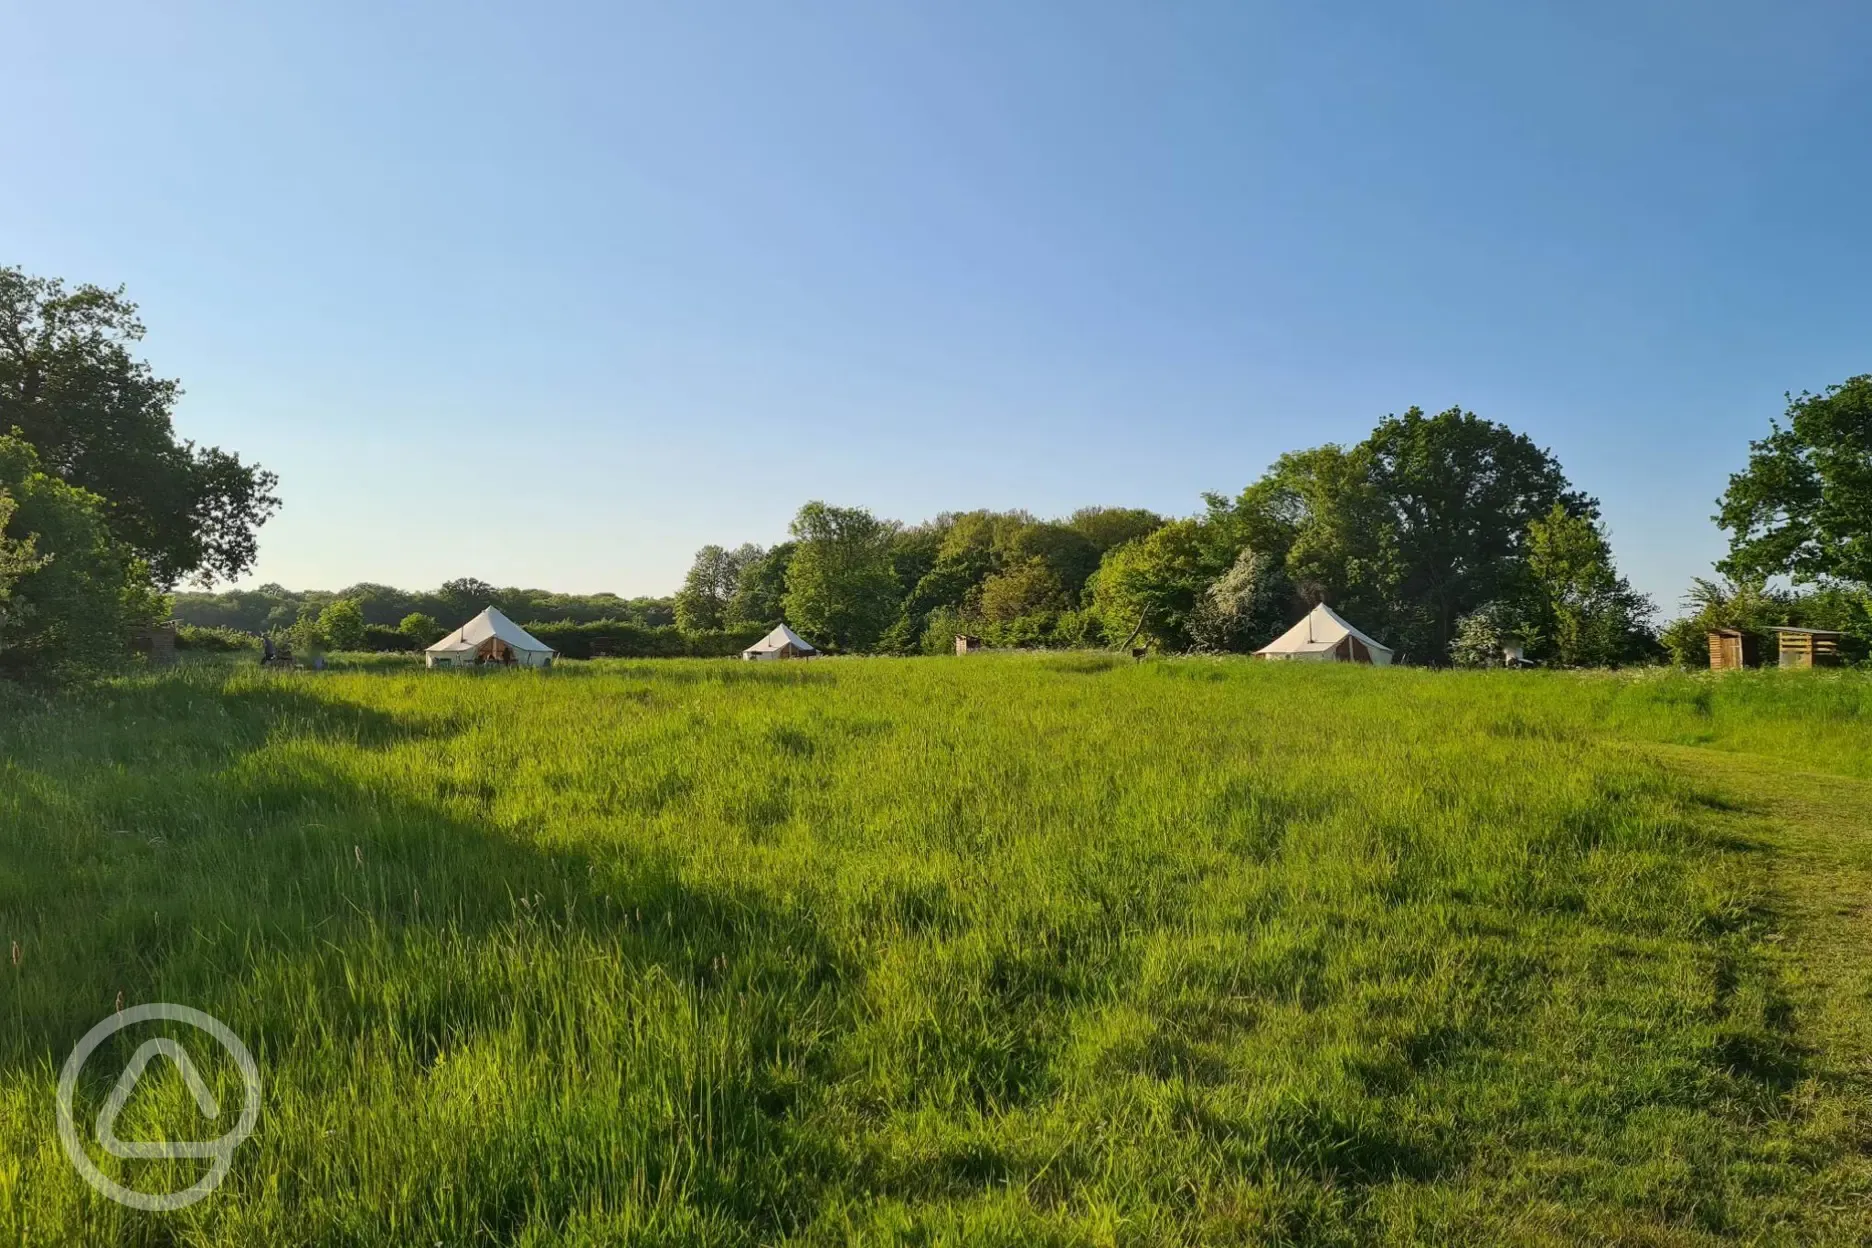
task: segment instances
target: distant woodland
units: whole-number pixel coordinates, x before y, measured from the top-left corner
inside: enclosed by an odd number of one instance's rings
[[[363,583],[327,592],[281,587],[207,593],[253,568],[262,527],[280,505],[273,472],[178,436],[172,420],[182,390],[133,353],[144,328],[123,292],[0,270],[0,675],[57,677],[109,670],[125,658],[134,631],[173,614],[187,625],[183,644],[220,648],[250,645],[265,633],[311,648],[418,649],[491,603],[566,655],[728,655],[783,620],[829,653],[945,653],[962,632],[1004,648],[1143,646],[1167,653],[1250,653],[1323,601],[1415,664],[1498,663],[1507,642],[1542,664],[1577,667],[1672,661],[1700,666],[1710,627],[1765,631],[1784,624],[1842,630],[1863,654],[1872,619],[1872,375],[1793,397],[1715,504],[1731,549],[1712,577],[1695,580],[1671,623],[1621,575],[1597,500],[1570,479],[1555,456],[1510,427],[1459,408],[1385,416],[1360,443],[1293,449],[1233,493],[1204,494],[1192,515],[1166,516],[1127,506],[1089,506],[1050,520],[1025,511],[957,511],[911,524],[819,500],[804,504],[779,545],[706,545],[670,598],[551,593],[461,578],[429,591]]]

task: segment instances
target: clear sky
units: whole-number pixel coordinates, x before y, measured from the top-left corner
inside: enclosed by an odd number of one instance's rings
[[[0,264],[129,288],[150,326],[146,355],[186,386],[180,430],[277,469],[286,506],[264,532],[256,581],[332,589],[364,579],[422,588],[458,575],[573,591],[671,592],[699,544],[778,541],[798,503],[817,497],[907,520],[980,506],[1059,514],[1092,502],[1192,513],[1203,490],[1238,491],[1284,449],[1360,438],[1385,412],[1461,405],[1533,435],[1602,503],[1623,568],[1666,609],[1723,548],[1713,501],[1791,389],[1822,388],[1872,364],[1872,4],[1679,1],[1304,4],[742,0],[710,4],[0,3],[0,53],[10,124],[0,128]]]

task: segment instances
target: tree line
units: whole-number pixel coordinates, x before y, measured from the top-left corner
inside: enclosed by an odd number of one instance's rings
[[[949,513],[909,526],[854,508],[809,502],[792,521],[791,540],[773,548],[709,546],[700,551],[674,603],[681,628],[786,622],[829,652],[945,653],[962,632],[998,646],[1069,647],[1141,644],[1172,652],[1243,653],[1262,647],[1318,602],[1327,602],[1412,661],[1439,664],[1496,653],[1508,636],[1552,662],[1581,666],[1636,661],[1658,654],[1650,603],[1618,574],[1595,501],[1571,486],[1554,457],[1509,428],[1457,408],[1433,416],[1415,408],[1383,420],[1363,443],[1291,452],[1235,495],[1209,494],[1199,515],[1174,519],[1136,508],[1089,506],[1061,519],[1040,519],[1025,511]]]
[[[1575,668],[1666,661],[1703,667],[1709,630],[1790,625],[1839,631],[1859,656],[1872,644],[1872,376],[1856,376],[1823,392],[1796,395],[1722,493],[1714,520],[1731,538],[1719,581],[1697,577],[1683,602],[1687,613],[1658,629],[1656,605],[1619,574],[1597,500],[1571,484],[1557,459],[1519,432],[1456,407],[1431,416],[1417,407],[1381,420],[1363,442],[1290,451],[1236,495],[1205,494],[1199,515],[1173,519],[1135,508],[1091,507],[1048,521],[1024,511],[948,513],[908,526],[859,509],[809,502],[792,521],[791,540],[771,548],[704,546],[674,600],[679,628],[764,627],[784,620],[830,652],[947,653],[960,632],[1000,646],[1059,647],[1148,644],[1170,652],[1247,653],[1264,646],[1314,605],[1325,601],[1413,663],[1485,666],[1503,663],[1511,646],[1532,661]]]
[[[460,579],[426,592],[365,583],[337,591],[205,591],[252,568],[261,527],[279,506],[273,472],[177,436],[172,419],[182,389],[132,353],[144,329],[125,292],[34,277],[0,268],[0,676],[104,671],[124,657],[131,630],[176,614],[198,644],[241,644],[263,633],[315,647],[421,647],[491,603],[566,654],[727,654],[783,621],[832,653],[948,652],[959,632],[1005,647],[1151,646],[1166,652],[1243,653],[1264,645],[1314,604],[1325,601],[1413,663],[1491,664],[1513,643],[1537,661],[1574,667],[1671,659],[1700,666],[1708,629],[1793,624],[1872,636],[1872,376],[1793,397],[1719,499],[1714,520],[1731,538],[1717,577],[1694,582],[1681,617],[1659,630],[1654,605],[1619,575],[1597,501],[1569,481],[1556,457],[1513,429],[1460,409],[1386,416],[1362,442],[1290,451],[1235,494],[1206,494],[1196,515],[1172,518],[1134,507],[1090,506],[1053,520],[1022,511],[958,511],[908,525],[859,508],[807,502],[777,546],[704,546],[673,598],[558,594]]]

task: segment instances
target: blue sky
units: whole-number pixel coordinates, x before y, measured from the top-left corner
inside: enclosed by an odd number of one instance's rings
[[[0,9],[12,125],[0,129],[0,264],[129,287],[150,326],[147,356],[186,385],[180,429],[277,469],[286,507],[264,532],[257,581],[332,588],[366,579],[423,588],[457,575],[567,590],[668,593],[701,543],[779,540],[799,502],[820,497],[912,521],[945,509],[1025,507],[1045,516],[1095,502],[1191,513],[1202,490],[1236,491],[1285,449],[1360,438],[1385,412],[1458,404],[1531,434],[1602,502],[1624,570],[1667,608],[1722,549],[1713,500],[1792,391],[1872,370],[1872,6],[1856,3],[968,3],[350,4],[289,5],[14,4]]]

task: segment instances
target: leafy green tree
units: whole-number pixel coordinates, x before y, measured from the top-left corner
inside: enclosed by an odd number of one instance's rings
[[[792,626],[815,644],[834,651],[861,651],[871,647],[898,616],[902,598],[892,563],[892,540],[896,526],[858,508],[839,508],[815,500],[803,506],[790,527],[798,547],[788,566],[784,610]]]
[[[990,625],[1007,625],[1024,617],[1055,617],[1070,605],[1067,592],[1059,577],[1044,558],[1035,554],[990,577],[983,584],[979,598],[979,616]]]
[[[300,656],[317,654],[332,647],[321,626],[322,608],[311,604],[303,604],[300,609],[298,617],[292,625],[284,630],[284,640]]]
[[[1518,645],[1528,654],[1538,650],[1543,640],[1538,628],[1530,622],[1521,604],[1498,601],[1487,603],[1459,619],[1451,650],[1452,665],[1467,668],[1489,668],[1506,666],[1508,645]]]
[[[1551,660],[1563,666],[1606,666],[1643,657],[1650,646],[1647,624],[1653,610],[1650,600],[1636,593],[1616,571],[1603,526],[1586,516],[1571,513],[1559,502],[1529,526],[1526,568]]]
[[[413,612],[404,616],[397,626],[397,631],[403,634],[414,646],[425,647],[439,640],[446,632],[434,617],[420,612]]]
[[[1092,593],[1108,639],[1118,645],[1134,635],[1145,636],[1167,650],[1184,650],[1191,642],[1187,626],[1205,590],[1218,572],[1211,559],[1203,525],[1193,519],[1170,522],[1143,538],[1129,542],[1109,552],[1100,566]]]
[[[0,540],[10,581],[0,617],[0,673],[56,679],[102,671],[127,656],[129,630],[160,618],[167,602],[151,588],[148,569],[112,534],[105,501],[45,470],[34,447],[17,437],[0,436],[0,495],[8,499]]]
[[[1002,533],[994,551],[997,569],[1002,572],[1021,566],[1036,558],[1041,560],[1059,583],[1062,593],[1070,603],[1077,603],[1086,581],[1099,567],[1102,550],[1080,531],[1067,525],[1050,522],[1034,522],[1016,527]]]
[[[949,527],[943,517],[937,521],[899,529],[893,536],[891,546],[893,571],[900,586],[916,586],[936,565]]]
[[[43,566],[44,562],[36,553],[37,537],[32,534],[9,538],[7,529],[18,508],[17,502],[4,490],[0,490],[0,648],[5,646],[13,619],[20,609],[14,602],[13,591],[21,578]]]
[[[1067,525],[1088,539],[1101,555],[1125,543],[1145,536],[1166,524],[1165,518],[1147,509],[1095,506],[1077,509],[1068,520]]]
[[[489,583],[473,577],[464,577],[445,582],[435,594],[450,619],[462,623],[478,614],[487,606],[495,604],[499,591]]]
[[[941,606],[930,611],[926,617],[923,631],[920,635],[918,649],[926,655],[950,655],[954,653],[954,640],[956,636],[967,633],[969,629],[958,611],[954,607]]]
[[[746,546],[732,552],[712,543],[698,551],[682,587],[675,597],[675,615],[678,628],[685,633],[703,633],[722,629],[743,568],[757,561],[764,553],[758,547]]]
[[[1730,553],[1718,569],[1736,578],[1788,575],[1803,584],[1834,579],[1872,587],[1872,375],[1858,375],[1817,394],[1789,395],[1785,426],[1774,421],[1769,436],[1752,444],[1747,468],[1731,477],[1716,519],[1730,535]]]
[[[1233,561],[1241,550],[1251,550],[1277,563],[1296,592],[1308,604],[1327,602],[1378,629],[1396,625],[1398,612],[1390,591],[1395,575],[1391,510],[1372,480],[1373,456],[1367,447],[1348,448],[1329,444],[1280,456],[1268,472],[1231,502],[1209,494],[1208,544],[1212,554]]]
[[[353,599],[339,599],[324,607],[318,617],[318,631],[332,649],[349,651],[361,649],[365,638],[366,622],[360,605]]]
[[[724,625],[730,630],[769,629],[784,622],[784,603],[788,569],[798,546],[790,541],[778,544],[743,566],[725,612]]]
[[[1189,638],[1197,650],[1221,653],[1250,653],[1271,641],[1293,622],[1297,595],[1281,563],[1273,557],[1244,548],[1229,569],[1208,586],[1197,601],[1188,621]]]
[[[1597,503],[1571,487],[1555,458],[1523,435],[1454,407],[1432,418],[1416,408],[1383,421],[1364,445],[1372,485],[1388,512],[1386,589],[1392,600],[1414,608],[1398,643],[1401,648],[1433,662],[1446,658],[1457,618],[1513,591],[1532,538],[1532,525],[1558,507],[1569,517],[1596,518]]]
[[[69,290],[59,281],[26,276],[18,268],[0,268],[0,432],[12,429],[37,450],[43,471],[105,499],[104,517],[113,536],[146,564],[153,582],[166,588],[185,578],[234,578],[252,567],[259,529],[278,507],[275,475],[216,447],[203,448],[175,436],[171,417],[181,391],[177,382],[156,377],[146,362],[133,358],[130,349],[145,333],[134,305],[119,291],[84,284]]]

